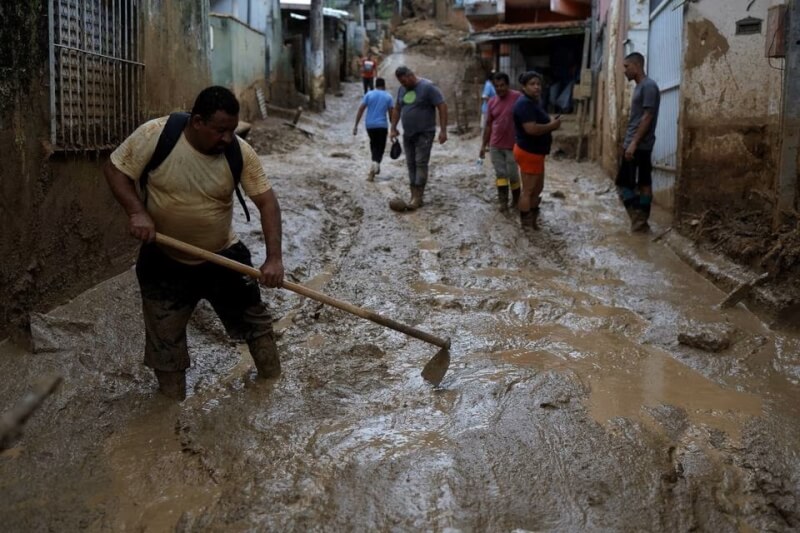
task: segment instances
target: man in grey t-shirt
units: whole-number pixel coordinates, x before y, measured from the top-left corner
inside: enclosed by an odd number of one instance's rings
[[[424,189],[426,185],[429,171],[429,162],[434,138],[436,134],[436,115],[438,110],[440,131],[438,138],[440,144],[447,142],[447,106],[440,90],[429,80],[417,77],[408,67],[402,66],[396,69],[395,74],[401,85],[392,114],[391,131],[391,138],[393,142],[399,134],[397,127],[402,118],[403,134],[403,144],[409,175],[411,194],[411,200],[407,207],[413,210],[422,206]]]
[[[624,73],[627,79],[636,83],[632,99],[631,111],[625,138],[623,144],[623,157],[620,164],[616,182],[618,193],[631,219],[632,231],[645,232],[649,229],[648,222],[652,200],[652,152],[655,142],[655,133],[660,103],[660,90],[656,82],[646,76],[644,68],[644,57],[638,53],[632,53],[626,57],[623,63]]]

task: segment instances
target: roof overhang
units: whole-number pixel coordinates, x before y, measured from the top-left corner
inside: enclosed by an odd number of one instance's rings
[[[569,21],[567,22],[533,23],[509,24],[499,24],[482,31],[473,33],[467,39],[476,43],[511,40],[537,39],[557,37],[571,35],[584,35],[588,21]]]
[[[311,0],[280,0],[280,6],[282,10],[310,11],[311,4]],[[325,7],[323,7],[323,16],[336,18],[339,19],[347,19],[352,17],[349,12],[342,10]]]

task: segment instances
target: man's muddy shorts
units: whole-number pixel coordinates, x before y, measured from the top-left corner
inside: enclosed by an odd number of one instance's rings
[[[640,150],[635,150],[633,159],[629,161],[623,157],[621,160],[616,181],[616,186],[633,190],[639,187],[650,187],[652,183],[652,164],[651,159],[652,151]]]
[[[497,178],[503,178],[508,179],[511,184],[519,183],[519,177],[518,166],[512,149],[503,149],[490,147],[490,158]]]
[[[231,337],[248,341],[273,333],[271,316],[262,302],[259,287],[255,280],[233,271],[210,263],[188,265],[169,258],[156,244],[146,244],[141,247],[136,266],[136,272],[141,292],[146,335],[144,364],[154,369],[164,371],[175,371],[184,370],[190,366],[186,335],[186,327],[193,311],[201,299],[208,300]],[[243,243],[237,243],[219,254],[252,267],[250,252]]]

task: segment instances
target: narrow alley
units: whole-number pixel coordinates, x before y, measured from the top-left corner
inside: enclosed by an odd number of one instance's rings
[[[0,173],[0,526],[3,532],[379,532],[494,533],[617,531],[791,532],[800,530],[800,46],[800,0],[107,0],[0,1],[0,140],[5,148]],[[385,136],[402,135],[403,155],[377,163]],[[170,237],[197,248],[187,256],[163,244]],[[431,140],[430,176],[423,167]]]
[[[800,366],[800,337],[775,331],[744,307],[716,309],[725,294],[677,257],[663,237],[665,213],[657,212],[651,235],[632,234],[609,180],[596,164],[553,159],[548,165],[540,232],[522,233],[516,216],[497,213],[490,171],[475,164],[480,141],[476,134],[456,135],[433,151],[429,196],[423,209],[402,215],[388,210],[388,200],[407,190],[404,160],[386,161],[375,183],[367,183],[368,143],[363,131],[353,138],[352,123],[360,97],[360,84],[346,83],[341,97],[329,97],[325,113],[303,116],[303,127],[314,135],[261,158],[282,205],[287,278],[453,340],[450,371],[435,389],[419,376],[435,348],[283,290],[261,289],[275,318],[284,369],[276,383],[258,382],[245,346],[230,341],[210,307],[201,305],[190,324],[189,398],[179,405],[155,394],[151,373],[139,364],[143,337],[137,287],[132,270],[106,281],[63,306],[32,318],[34,355],[3,343],[0,372],[13,378],[0,387],[0,404],[12,403],[38,375],[56,372],[65,378],[60,391],[27,423],[23,439],[0,455],[0,516],[6,530],[175,531],[403,531],[624,530],[789,531],[798,525]],[[704,328],[724,332],[731,346],[717,354],[679,344],[679,334]],[[408,53],[385,64],[406,63],[428,78],[459,66]],[[249,224],[236,208],[236,230],[261,261],[265,253],[257,220]]]

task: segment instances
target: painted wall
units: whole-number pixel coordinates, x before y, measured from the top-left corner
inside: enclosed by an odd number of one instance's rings
[[[211,13],[226,14],[231,15],[244,23],[257,30],[263,32],[267,29],[269,23],[268,18],[270,11],[270,0],[211,0],[210,5],[210,9]]]
[[[285,89],[291,82],[291,67],[286,49],[283,40],[280,0],[211,0],[211,13],[231,15],[256,30],[263,33],[264,46],[263,69],[265,80],[262,87],[268,100],[279,105],[286,105],[292,98],[285,94]],[[242,103],[249,105],[254,98],[253,94],[239,95],[245,99]]]
[[[108,154],[103,152],[53,153],[49,142],[50,128],[48,30],[48,10],[46,0],[31,0],[27,2],[3,2],[0,6],[0,48],[7,51],[0,60],[0,143],[6,147],[0,173],[0,221],[4,235],[0,243],[0,332],[24,339],[30,311],[49,309],[102,280],[130,267],[138,244],[127,236],[125,215],[111,196],[100,169]],[[197,92],[209,83],[207,26],[208,8],[205,2],[166,3],[159,0],[145,0],[141,4],[144,29],[145,97],[143,113],[147,118],[190,107]]]
[[[265,78],[265,38],[264,34],[229,16],[213,14],[208,18],[212,34],[211,61],[212,83],[228,87],[238,95],[255,82]]]
[[[680,211],[701,211],[704,207],[747,203],[751,189],[767,192],[773,190],[778,156],[782,85],[779,60],[772,59],[773,66],[765,56],[767,8],[782,2],[775,0],[756,0],[748,12],[746,3],[734,3],[724,0],[706,0],[687,5],[685,29],[686,48],[682,89],[682,159],[678,190]],[[748,17],[764,19],[761,34],[735,35],[736,21]]]

